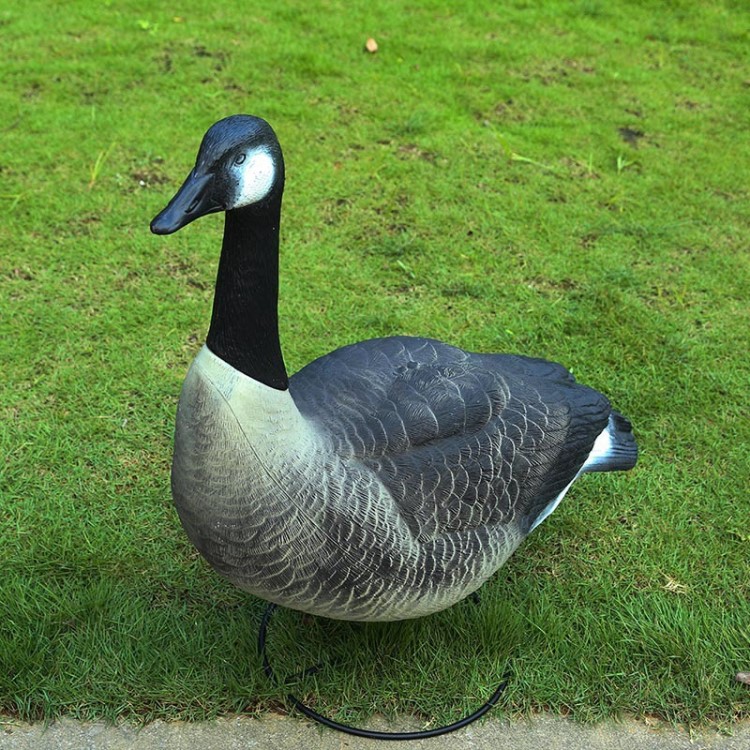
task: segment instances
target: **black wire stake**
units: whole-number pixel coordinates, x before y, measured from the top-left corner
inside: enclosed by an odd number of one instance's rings
[[[333,729],[352,735],[372,739],[398,741],[424,739],[443,735],[465,727],[486,714],[496,705],[509,680],[507,673],[501,683],[487,701],[476,711],[451,724],[428,730],[405,732],[384,732],[354,727],[338,722],[319,713],[307,706],[289,692],[285,698],[293,707],[310,719]],[[266,638],[268,625],[277,605],[270,602],[263,615],[258,636],[258,650],[262,659],[264,672],[270,681],[277,685],[280,684],[269,662],[266,650]],[[315,673],[320,668],[316,666],[304,671],[303,675]]]

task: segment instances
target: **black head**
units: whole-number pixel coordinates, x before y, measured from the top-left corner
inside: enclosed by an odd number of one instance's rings
[[[274,200],[280,200],[284,184],[284,166],[282,152],[274,132],[264,119],[247,115],[234,115],[221,120],[213,125],[205,135],[200,147],[195,166],[179,190],[166,207],[151,221],[151,231],[157,234],[171,234],[202,215],[221,211],[228,211],[253,205],[261,208]]]

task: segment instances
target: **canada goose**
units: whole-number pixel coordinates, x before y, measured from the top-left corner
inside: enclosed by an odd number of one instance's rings
[[[506,561],[522,540],[554,510],[577,477],[588,472],[632,469],[638,450],[628,421],[613,410],[604,395],[578,383],[562,365],[517,355],[470,353],[432,339],[396,337],[362,341],[322,356],[288,379],[279,341],[277,312],[279,228],[284,177],[283,154],[272,128],[261,118],[238,114],[215,123],[204,136],[195,166],[178,192],[150,225],[154,234],[171,234],[204,214],[225,210],[225,227],[209,333],[186,378],[177,410],[172,485],[175,504],[190,540],[216,570],[239,587],[272,602],[306,612],[344,620],[396,620],[423,616],[450,606],[476,590]]]

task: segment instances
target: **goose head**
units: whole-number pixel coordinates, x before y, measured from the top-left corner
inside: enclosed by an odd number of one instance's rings
[[[181,187],[169,203],[152,221],[150,227],[153,233],[163,235],[175,232],[201,216],[221,211],[230,211],[250,207],[262,208],[275,200],[280,200],[284,183],[284,163],[279,143],[273,130],[264,119],[248,115],[234,115],[218,121],[208,131],[203,138],[194,167]]]

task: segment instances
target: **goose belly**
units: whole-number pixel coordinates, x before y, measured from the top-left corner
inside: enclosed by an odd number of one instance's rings
[[[192,543],[216,570],[240,588],[280,605],[334,618],[352,620],[394,620],[421,616],[448,607],[480,586],[508,557],[521,539],[505,529],[482,529],[425,542],[415,541],[386,489],[366,466],[336,457],[322,434],[298,412],[289,393],[268,388],[234,370],[204,347],[194,362],[183,387],[178,408],[172,476],[173,495],[180,519]]]

